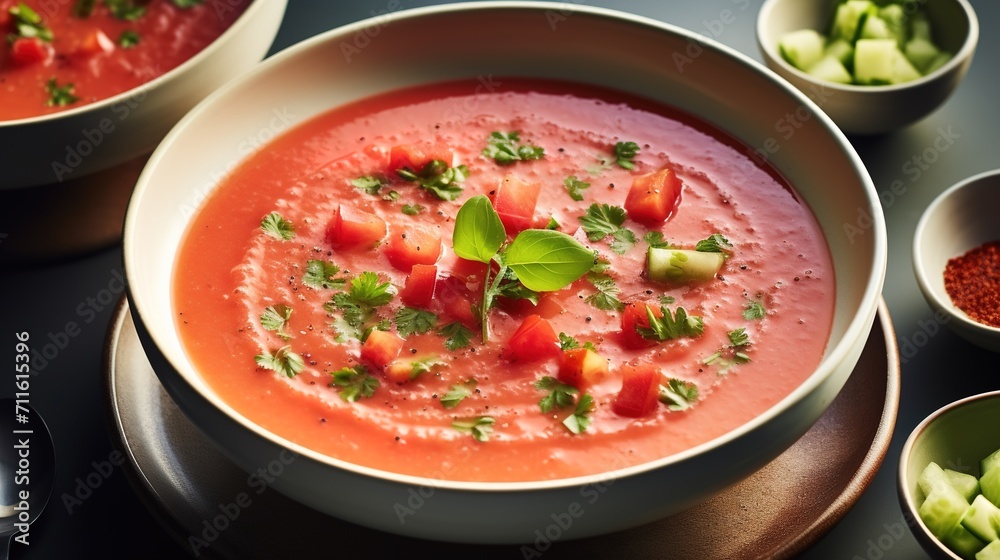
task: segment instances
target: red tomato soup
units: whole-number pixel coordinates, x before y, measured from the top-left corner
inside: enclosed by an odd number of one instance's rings
[[[242,163],[219,185],[192,221],[177,258],[174,291],[177,327],[194,365],[222,399],[265,429],[323,454],[386,471],[463,481],[530,481],[586,475],[660,459],[723,435],[759,415],[800,385],[820,362],[829,336],[834,306],[834,270],[822,233],[809,209],[777,174],[749,158],[747,149],[705,124],[665,107],[613,92],[567,83],[506,79],[489,95],[470,82],[439,84],[385,94],[325,113],[281,136]]]
[[[0,48],[0,120],[12,120],[49,114],[89,104],[132,89],[171,70],[196,54],[222,34],[245,10],[251,0],[0,0],[0,28],[7,39]]]

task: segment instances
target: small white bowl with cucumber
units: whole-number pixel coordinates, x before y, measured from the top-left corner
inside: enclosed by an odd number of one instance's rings
[[[927,116],[941,105],[957,87],[972,60],[979,36],[978,20],[970,4],[965,0],[765,0],[758,15],[757,40],[766,65],[808,95],[848,134],[866,135],[887,133],[907,126]]]
[[[898,478],[898,491],[901,507],[916,538],[933,559],[1000,560],[1000,390],[969,397],[948,405],[931,414],[915,428],[905,443],[900,458]]]

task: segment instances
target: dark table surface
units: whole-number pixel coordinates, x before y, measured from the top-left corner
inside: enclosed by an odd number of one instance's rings
[[[969,74],[949,101],[927,119],[897,133],[876,137],[851,139],[869,170],[882,199],[889,230],[889,264],[884,293],[902,353],[902,396],[893,440],[880,472],[849,514],[802,557],[886,560],[926,557],[909,531],[898,531],[903,518],[896,497],[896,468],[903,441],[916,424],[933,410],[958,398],[1000,387],[998,356],[967,344],[938,322],[920,293],[912,273],[911,245],[915,226],[923,210],[937,194],[965,177],[1000,166],[1000,113],[995,102],[1000,80],[993,67],[1000,54],[1000,36],[991,32],[1000,22],[1000,2],[973,0],[983,32]],[[6,333],[0,333],[1,396],[13,396],[15,333],[28,331],[36,345],[52,342],[54,356],[31,379],[30,401],[51,427],[57,458],[55,485],[49,505],[37,523],[31,526],[29,546],[13,545],[10,557],[32,559],[73,558],[183,558],[189,556],[153,519],[133,491],[120,467],[114,466],[101,384],[101,356],[109,319],[122,291],[120,246],[116,245],[53,262],[22,264],[0,263],[0,292]],[[760,61],[753,33],[760,0],[602,0],[587,3],[648,16],[703,33]],[[328,2],[316,0],[291,0],[272,52],[334,27],[386,11],[385,0]],[[97,472],[101,483],[83,500],[72,499],[81,480]],[[946,133],[954,140],[945,151],[935,147],[934,139]],[[0,243],[31,231],[7,231],[0,222]],[[408,8],[441,2],[399,0],[401,7]],[[732,11],[731,23],[716,25],[724,10]],[[889,190],[894,181],[903,181],[906,190]],[[37,223],[38,228],[55,227],[59,224]]]

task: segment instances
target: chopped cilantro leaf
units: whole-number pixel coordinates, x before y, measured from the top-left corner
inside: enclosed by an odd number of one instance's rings
[[[74,93],[74,84],[68,83],[60,87],[55,78],[51,78],[46,83],[46,91],[49,93],[50,97],[46,104],[49,106],[67,106],[80,100]]]
[[[104,0],[104,4],[106,5],[113,16],[118,19],[128,21],[134,21],[145,15],[146,11],[145,6],[140,6],[133,3],[133,0]]]
[[[361,364],[350,367],[346,367],[330,373],[334,377],[329,385],[341,387],[339,394],[343,400],[352,403],[363,397],[368,398],[372,397],[379,384],[379,379],[369,374],[368,368]]]
[[[408,215],[416,215],[422,212],[425,208],[424,206],[417,204],[404,204],[401,209],[402,213]]]
[[[358,177],[350,181],[351,185],[357,188],[363,192],[370,195],[377,195],[382,187],[388,184],[388,181],[384,178],[379,176],[370,175]]]
[[[338,279],[333,277],[340,271],[338,266],[331,262],[320,260],[308,260],[306,266],[306,271],[303,275],[302,279],[304,284],[313,288],[330,289],[343,289],[346,285],[346,281],[342,278]]]
[[[579,348],[581,347],[580,343],[573,337],[561,331],[558,336],[561,350],[567,350]],[[596,348],[592,342],[586,341],[582,346],[592,351],[596,351]]]
[[[349,336],[363,341],[373,329],[385,330],[389,328],[388,322],[378,316],[377,308],[388,304],[396,291],[389,282],[382,282],[375,272],[366,271],[351,280],[349,291],[336,293],[323,307],[329,312],[340,311],[342,315],[339,321],[335,321],[334,326],[340,335],[339,339],[344,336]]]
[[[456,321],[443,326],[442,328],[438,330],[438,334],[446,338],[444,344],[447,349],[451,351],[457,350],[469,346],[474,332],[461,323]]]
[[[16,33],[12,35],[12,40],[19,37],[28,39],[37,37],[39,39],[46,42],[53,42],[53,35],[51,30],[47,27],[38,13],[22,1],[16,5],[9,8],[8,13],[12,16],[14,26]]]
[[[589,413],[595,408],[591,394],[584,394],[580,399],[573,413],[565,418],[562,423],[574,434],[581,434],[589,427],[590,423]]]
[[[474,439],[480,442],[486,442],[493,431],[495,419],[489,416],[481,416],[468,419],[458,419],[452,422],[452,427],[458,431],[471,433]]]
[[[749,337],[744,327],[742,327],[728,332],[727,335],[733,347],[742,347],[750,344]]]
[[[670,340],[682,337],[697,337],[703,333],[704,325],[701,317],[693,316],[688,316],[686,310],[679,306],[674,314],[667,308],[661,306],[662,317],[657,317],[647,305],[646,312],[650,327],[636,326],[636,331],[644,338],[660,341]]]
[[[129,49],[138,45],[141,39],[139,34],[133,30],[125,30],[119,35],[118,42],[119,46],[125,49]]]
[[[580,180],[575,176],[569,176],[564,181],[564,187],[571,198],[576,201],[583,201],[583,196],[582,191],[590,187],[591,183]]]
[[[733,247],[731,244],[725,237],[718,233],[716,233],[703,240],[697,242],[695,250],[701,252],[715,252],[719,253],[726,252]]]
[[[260,317],[260,321],[263,328],[269,331],[274,331],[280,337],[286,340],[290,340],[291,336],[286,329],[288,321],[292,313],[292,308],[282,304],[271,306],[266,307]]]
[[[524,145],[517,145],[520,141],[519,132],[515,131],[507,132],[494,131],[489,135],[487,147],[482,151],[483,155],[494,160],[498,165],[508,165],[517,161],[536,160],[544,157],[544,148],[528,144]]]
[[[649,231],[643,236],[643,240],[652,248],[673,248],[672,244],[666,241],[662,233],[658,231]]]
[[[548,394],[539,401],[539,406],[542,413],[547,414],[553,410],[565,408],[573,405],[578,391],[575,387],[560,382],[556,379],[550,376],[545,376],[535,382],[534,387],[539,390],[548,391]]]
[[[659,297],[659,301],[661,305],[669,305],[675,303],[676,299],[672,296],[667,295],[663,295]]]
[[[472,394],[475,389],[477,382],[474,378],[470,378],[463,383],[451,385],[450,390],[440,398],[440,402],[445,409],[454,409],[463,400]]]
[[[410,379],[413,379],[425,373],[429,373],[436,368],[444,367],[448,365],[447,362],[443,361],[436,355],[430,355],[417,360],[415,360],[410,362],[411,371],[410,372]]]
[[[627,142],[617,142],[613,149],[617,164],[622,168],[630,170],[634,168],[634,164],[633,160],[639,151],[639,146],[634,142],[629,141]]]
[[[614,278],[603,272],[597,272],[591,271],[586,276],[587,280],[598,290],[584,299],[585,302],[599,309],[607,311],[613,310],[620,311],[624,309],[624,305],[619,298],[620,290],[615,282]]]
[[[552,216],[550,216],[550,218],[547,224],[546,225],[545,229],[552,230],[558,230],[560,226],[560,225],[556,219]]]
[[[405,337],[415,334],[422,334],[427,332],[437,326],[437,316],[433,313],[428,311],[404,306],[399,309],[395,315],[395,321],[397,330],[400,336]]]
[[[468,176],[469,170],[465,165],[450,167],[443,160],[431,160],[418,174],[407,168],[397,169],[397,174],[403,179],[410,182],[415,182],[421,187],[431,192],[442,200],[454,201],[463,191],[461,185]]]
[[[612,234],[613,240],[610,244],[611,250],[620,255],[624,254],[637,243],[637,239],[634,233],[630,230],[626,228],[620,228]]]
[[[292,240],[295,236],[295,229],[292,223],[286,220],[277,212],[271,212],[262,219],[261,224],[261,230],[268,235],[280,240]]]
[[[681,379],[671,378],[666,385],[661,385],[659,389],[659,400],[667,405],[668,409],[674,411],[681,411],[692,407],[697,402],[699,395],[698,387],[695,383],[682,380]]]
[[[177,7],[182,9],[186,9],[203,4],[204,0],[172,0],[172,3]]]
[[[278,372],[284,374],[288,377],[294,377],[304,369],[305,365],[303,358],[298,354],[292,351],[290,346],[283,346],[277,350],[272,354],[266,352],[255,356],[255,361],[260,367]]]
[[[597,241],[602,239],[608,235],[614,234],[624,222],[626,218],[626,213],[624,209],[620,207],[594,203],[588,208],[587,213],[579,218],[584,231],[587,235],[589,240],[593,241]]]
[[[766,310],[759,298],[748,302],[742,313],[743,318],[747,320],[756,320],[763,319],[766,315]]]

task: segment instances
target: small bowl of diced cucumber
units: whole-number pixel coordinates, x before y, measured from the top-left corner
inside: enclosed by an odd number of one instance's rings
[[[922,119],[938,108],[956,88],[967,70],[978,42],[979,28],[977,17],[968,0],[765,0],[757,19],[757,41],[767,66],[798,88],[824,110],[845,133],[863,135],[887,133],[902,128]]]
[[[1000,560],[1000,390],[969,397],[950,404],[931,414],[914,429],[905,443],[900,458],[897,488],[901,507],[913,534],[933,559]]]

